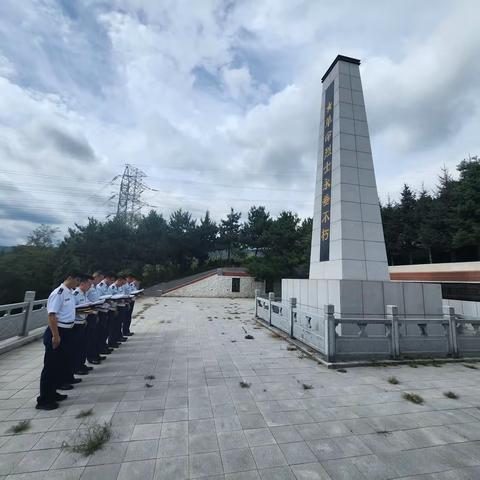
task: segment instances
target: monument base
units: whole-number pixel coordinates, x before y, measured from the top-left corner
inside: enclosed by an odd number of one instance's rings
[[[386,315],[386,305],[397,305],[399,317],[419,318],[443,315],[442,295],[441,286],[438,284],[407,282],[379,281],[349,280],[301,279],[282,279],[282,299],[287,302],[289,298],[296,298],[298,309],[303,307],[323,310],[326,304],[334,305],[336,316],[346,318],[365,318]]]

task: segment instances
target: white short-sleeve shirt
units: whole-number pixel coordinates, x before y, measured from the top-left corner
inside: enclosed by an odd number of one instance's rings
[[[72,291],[62,283],[60,286],[53,290],[48,299],[47,304],[47,310],[49,314],[55,314],[58,322],[58,326],[64,328],[72,328],[74,324],[75,314],[75,302],[73,296]]]

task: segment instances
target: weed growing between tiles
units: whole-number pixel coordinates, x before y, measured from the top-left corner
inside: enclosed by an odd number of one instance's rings
[[[402,398],[415,404],[422,404],[424,403],[424,399],[419,395],[415,393],[404,393],[402,396]]]
[[[25,432],[26,431],[30,428],[31,424],[30,420],[23,420],[21,421],[15,425],[13,425],[9,430],[8,428],[8,432],[16,434]]]
[[[93,415],[93,408],[91,408],[89,409],[81,410],[76,416],[75,418],[79,419],[88,417],[92,415]]]
[[[62,446],[68,450],[75,453],[79,453],[84,456],[88,456],[103,448],[103,447],[111,437],[112,433],[111,427],[111,423],[104,423],[103,425],[95,424],[88,426],[84,431],[80,433],[75,443],[72,445],[65,443]]]

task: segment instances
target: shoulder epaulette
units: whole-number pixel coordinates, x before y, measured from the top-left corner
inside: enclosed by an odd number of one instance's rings
[[[60,289],[56,292],[59,294],[63,293],[63,287],[59,288]]]
[[[78,295],[79,293],[79,291],[75,291],[74,294],[74,295]]]

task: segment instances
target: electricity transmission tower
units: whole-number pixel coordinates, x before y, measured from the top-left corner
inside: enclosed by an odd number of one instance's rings
[[[122,219],[126,224],[132,225],[139,214],[142,207],[148,205],[141,200],[141,196],[144,191],[150,188],[142,182],[146,175],[144,172],[129,164],[127,164],[122,176],[118,198],[117,210],[116,217]]]

